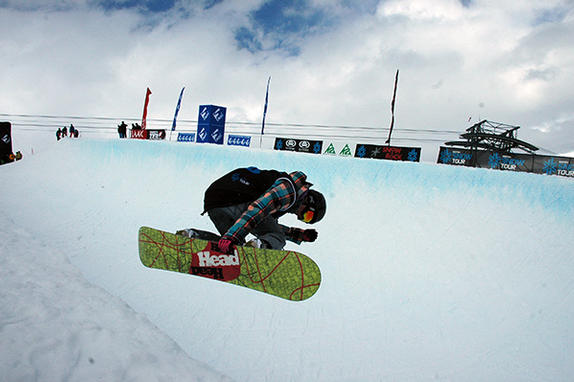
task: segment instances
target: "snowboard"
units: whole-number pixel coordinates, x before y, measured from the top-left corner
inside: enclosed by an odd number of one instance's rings
[[[220,252],[216,242],[194,238],[189,238],[147,227],[140,227],[139,232],[139,252],[140,260],[146,267],[188,274],[229,283],[258,291],[292,301],[301,301],[310,298],[319,288],[321,280],[321,274],[319,268],[315,262],[307,256],[297,252],[284,250],[258,249],[250,247],[237,246],[232,255]]]

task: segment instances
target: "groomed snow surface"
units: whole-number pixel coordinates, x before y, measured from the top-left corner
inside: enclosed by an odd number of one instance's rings
[[[574,180],[564,178],[418,163],[399,163],[182,143],[125,140],[67,139],[29,153],[20,161],[0,167],[0,222],[0,381],[570,381],[574,373]],[[318,225],[318,242],[289,247],[310,255],[321,267],[323,282],[317,294],[305,302],[291,302],[224,283],[144,268],[137,255],[137,230],[144,225],[171,231],[186,227],[214,230],[208,218],[200,216],[204,189],[219,176],[241,165],[303,171],[328,200],[328,214]],[[285,217],[285,224],[300,225],[295,219]]]

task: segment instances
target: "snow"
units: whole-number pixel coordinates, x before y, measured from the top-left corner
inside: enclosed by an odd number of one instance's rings
[[[0,167],[0,181],[4,188],[0,204],[0,258],[0,381],[116,381],[221,381],[417,381],[440,380],[489,381],[568,381],[574,373],[574,257],[574,186],[573,179],[439,165],[390,162],[181,143],[87,138],[40,144],[19,145],[15,135],[14,149],[24,152],[23,160]],[[186,227],[214,230],[208,218],[200,216],[204,190],[214,179],[237,166],[302,170],[328,200],[328,215],[318,225],[318,242],[289,247],[310,255],[321,268],[323,282],[317,294],[305,302],[291,302],[228,284],[144,268],[137,255],[137,230],[144,225],[172,231]],[[286,218],[286,224],[299,225],[294,219]]]

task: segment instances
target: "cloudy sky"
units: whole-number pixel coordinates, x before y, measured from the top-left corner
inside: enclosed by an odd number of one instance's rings
[[[0,113],[11,114],[141,117],[146,86],[153,90],[148,111],[150,118],[172,118],[181,87],[187,87],[179,118],[197,119],[198,104],[216,104],[228,107],[227,121],[261,121],[267,78],[271,76],[267,122],[387,128],[390,122],[390,107],[395,71],[400,70],[396,107],[396,128],[462,131],[481,118],[521,126],[519,138],[556,153],[574,152],[574,0],[269,0],[146,0],[0,0]]]

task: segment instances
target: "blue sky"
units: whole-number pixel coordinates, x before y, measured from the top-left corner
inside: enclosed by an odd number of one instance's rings
[[[123,1],[103,0],[98,1],[100,6],[107,10],[116,10],[130,8],[140,8],[148,12],[162,12],[172,9],[176,2],[175,0],[150,0],[146,1],[130,0]]]
[[[168,11],[179,6],[178,1],[174,0],[147,0],[143,1],[133,0],[116,1],[112,0],[94,0],[93,4],[102,7],[106,10],[131,9],[129,8],[137,9],[143,12],[159,13]],[[206,10],[222,2],[224,0],[204,0],[202,1],[192,1]]]
[[[292,46],[289,42],[289,36],[294,35],[298,35],[304,37],[310,33],[318,32],[322,29],[327,27],[334,22],[328,15],[320,9],[309,7],[305,0],[298,0],[286,2],[279,0],[273,0],[265,3],[259,8],[251,12],[250,16],[250,20],[252,24],[251,28],[247,27],[240,27],[236,33],[236,39],[240,48],[245,48],[251,51],[261,50],[263,48],[257,37],[258,32],[267,35],[274,35],[275,43],[270,49],[285,49],[296,55],[298,52],[297,46]]]
[[[574,151],[574,29],[574,3],[570,0],[495,1],[481,0],[291,0],[117,1],[105,0],[0,0],[0,52],[5,59],[0,64],[0,105],[12,112],[76,114],[72,110],[91,115],[140,115],[142,94],[149,85],[153,92],[150,114],[169,118],[181,87],[186,86],[186,96],[180,115],[195,118],[195,105],[208,102],[229,105],[229,119],[260,121],[267,78],[272,77],[267,118],[271,122],[347,125],[387,127],[390,119],[389,105],[395,70],[400,69],[396,117],[396,128],[464,130],[468,120],[486,119],[521,126],[520,137],[556,152]]]
[[[329,3],[322,4],[307,0],[268,0],[261,2],[249,12],[249,23],[238,27],[234,30],[235,40],[239,48],[248,50],[253,53],[263,50],[279,50],[291,55],[298,55],[300,51],[297,40],[306,37],[310,34],[326,32],[357,14],[373,14],[381,1],[377,0],[370,0],[356,1],[346,0],[339,2],[340,7],[346,12],[334,14],[330,10]],[[132,9],[145,14],[165,14],[178,9],[181,5],[177,0],[94,0],[91,4],[109,11]],[[534,25],[562,21],[568,12],[568,7],[562,4],[551,7],[538,7],[532,21]],[[190,1],[201,9],[207,10],[224,2],[224,0]],[[273,39],[273,43],[266,47],[261,40],[262,35],[269,36]],[[470,8],[473,4],[473,0],[457,0],[464,8]]]
[[[356,14],[367,13],[373,14],[377,9],[378,0],[365,0],[358,2],[348,0],[341,2],[341,7],[346,13],[337,15],[329,12],[329,6],[314,3],[308,0],[269,0],[262,2],[248,13],[248,24],[239,27],[234,31],[235,39],[239,48],[255,52],[267,49],[283,51],[290,55],[295,55],[299,54],[299,48],[293,37],[304,38],[310,34],[324,32],[345,21],[346,17],[352,17]],[[130,0],[121,1],[107,0],[99,0],[94,3],[107,11],[133,9],[146,14],[162,14],[178,8],[180,4],[175,0],[150,0],[146,1]],[[199,8],[207,10],[223,2],[223,0],[194,1]],[[261,35],[271,36],[274,40],[272,45],[266,48],[260,39]],[[471,0],[460,0],[466,4]]]

